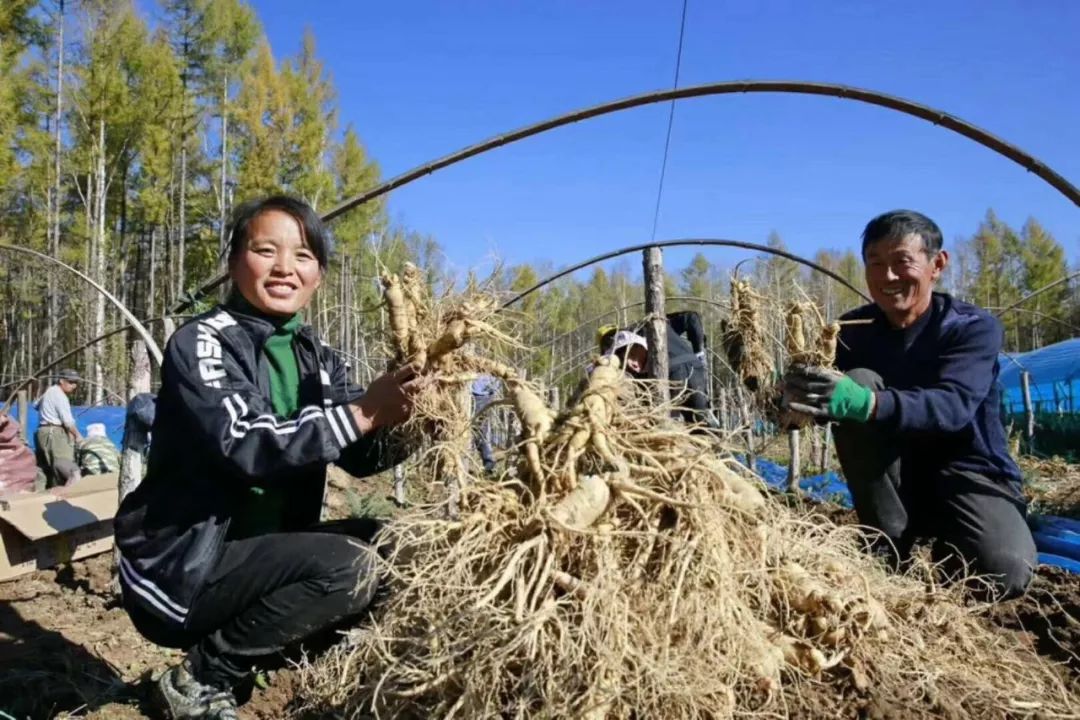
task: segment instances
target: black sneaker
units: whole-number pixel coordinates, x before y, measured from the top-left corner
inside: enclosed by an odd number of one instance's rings
[[[236,698],[231,690],[201,683],[193,676],[187,659],[163,673],[157,682],[158,698],[163,709],[171,720],[239,720]]]

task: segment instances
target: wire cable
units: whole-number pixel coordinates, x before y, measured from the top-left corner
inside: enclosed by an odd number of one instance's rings
[[[651,240],[655,240],[656,236],[663,189],[669,152],[675,106],[675,101],[671,100],[661,167],[660,172],[652,227]],[[677,89],[679,78],[687,12],[688,0],[684,0],[683,3],[677,48],[675,69],[672,90]]]

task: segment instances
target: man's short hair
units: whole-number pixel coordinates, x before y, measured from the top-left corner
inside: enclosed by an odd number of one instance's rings
[[[881,240],[899,240],[911,234],[918,234],[922,239],[925,252],[930,257],[934,256],[943,248],[943,239],[941,231],[935,222],[928,217],[916,211],[900,209],[884,213],[872,219],[866,226],[862,234],[862,255],[865,260],[867,250],[870,245]]]

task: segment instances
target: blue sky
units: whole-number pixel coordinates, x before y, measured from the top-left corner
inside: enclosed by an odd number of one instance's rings
[[[296,53],[304,27],[310,27],[338,89],[341,122],[353,124],[387,177],[489,136],[587,105],[672,85],[681,1],[388,2],[252,0],[277,57]],[[657,238],[720,237],[761,242],[775,229],[793,251],[809,255],[820,247],[855,247],[865,221],[882,210],[910,206],[935,218],[949,241],[972,233],[989,207],[1015,226],[1034,214],[1076,258],[1080,256],[1080,209],[1023,169],[960,136],[911,117],[847,101],[797,96],[747,95],[681,101],[677,104]],[[1017,144],[1080,185],[1080,3],[1075,0],[908,2],[766,0],[738,2],[689,1],[680,86],[731,79],[794,79],[833,82],[875,89],[943,109]],[[658,104],[566,127],[467,161],[398,190],[389,199],[393,219],[439,239],[453,268],[483,266],[495,254],[507,261],[567,263],[650,238],[668,109]],[[709,259],[729,265],[746,255],[714,249]],[[683,266],[693,251],[667,253],[669,269]]]

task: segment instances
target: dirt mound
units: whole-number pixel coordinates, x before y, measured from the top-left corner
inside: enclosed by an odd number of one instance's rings
[[[0,584],[0,709],[13,718],[87,718],[95,720],[135,720],[155,717],[145,706],[150,678],[180,659],[181,653],[151,645],[136,632],[112,590],[112,556],[108,553],[52,570],[42,571]],[[267,690],[257,690],[240,715],[246,720],[279,720],[290,715],[286,709],[294,694],[291,670],[275,673]]]
[[[1080,680],[1080,576],[1052,566],[1040,566],[1034,579],[1026,594],[1017,600],[991,608],[988,617],[995,625],[1026,634],[1038,654],[1066,664],[1075,676]]]
[[[1035,653],[1066,665],[1073,677],[1075,683],[1080,683],[1080,576],[1056,567],[1043,565],[1039,567],[1025,595],[1017,599],[989,607],[986,619],[995,626],[1023,634]],[[815,514],[837,524],[858,524],[854,510],[830,503],[814,506]]]
[[[1042,459],[1024,456],[1017,460],[1025,476],[1024,490],[1030,502],[1032,512],[1080,519],[1080,464],[1067,463],[1061,458]]]

